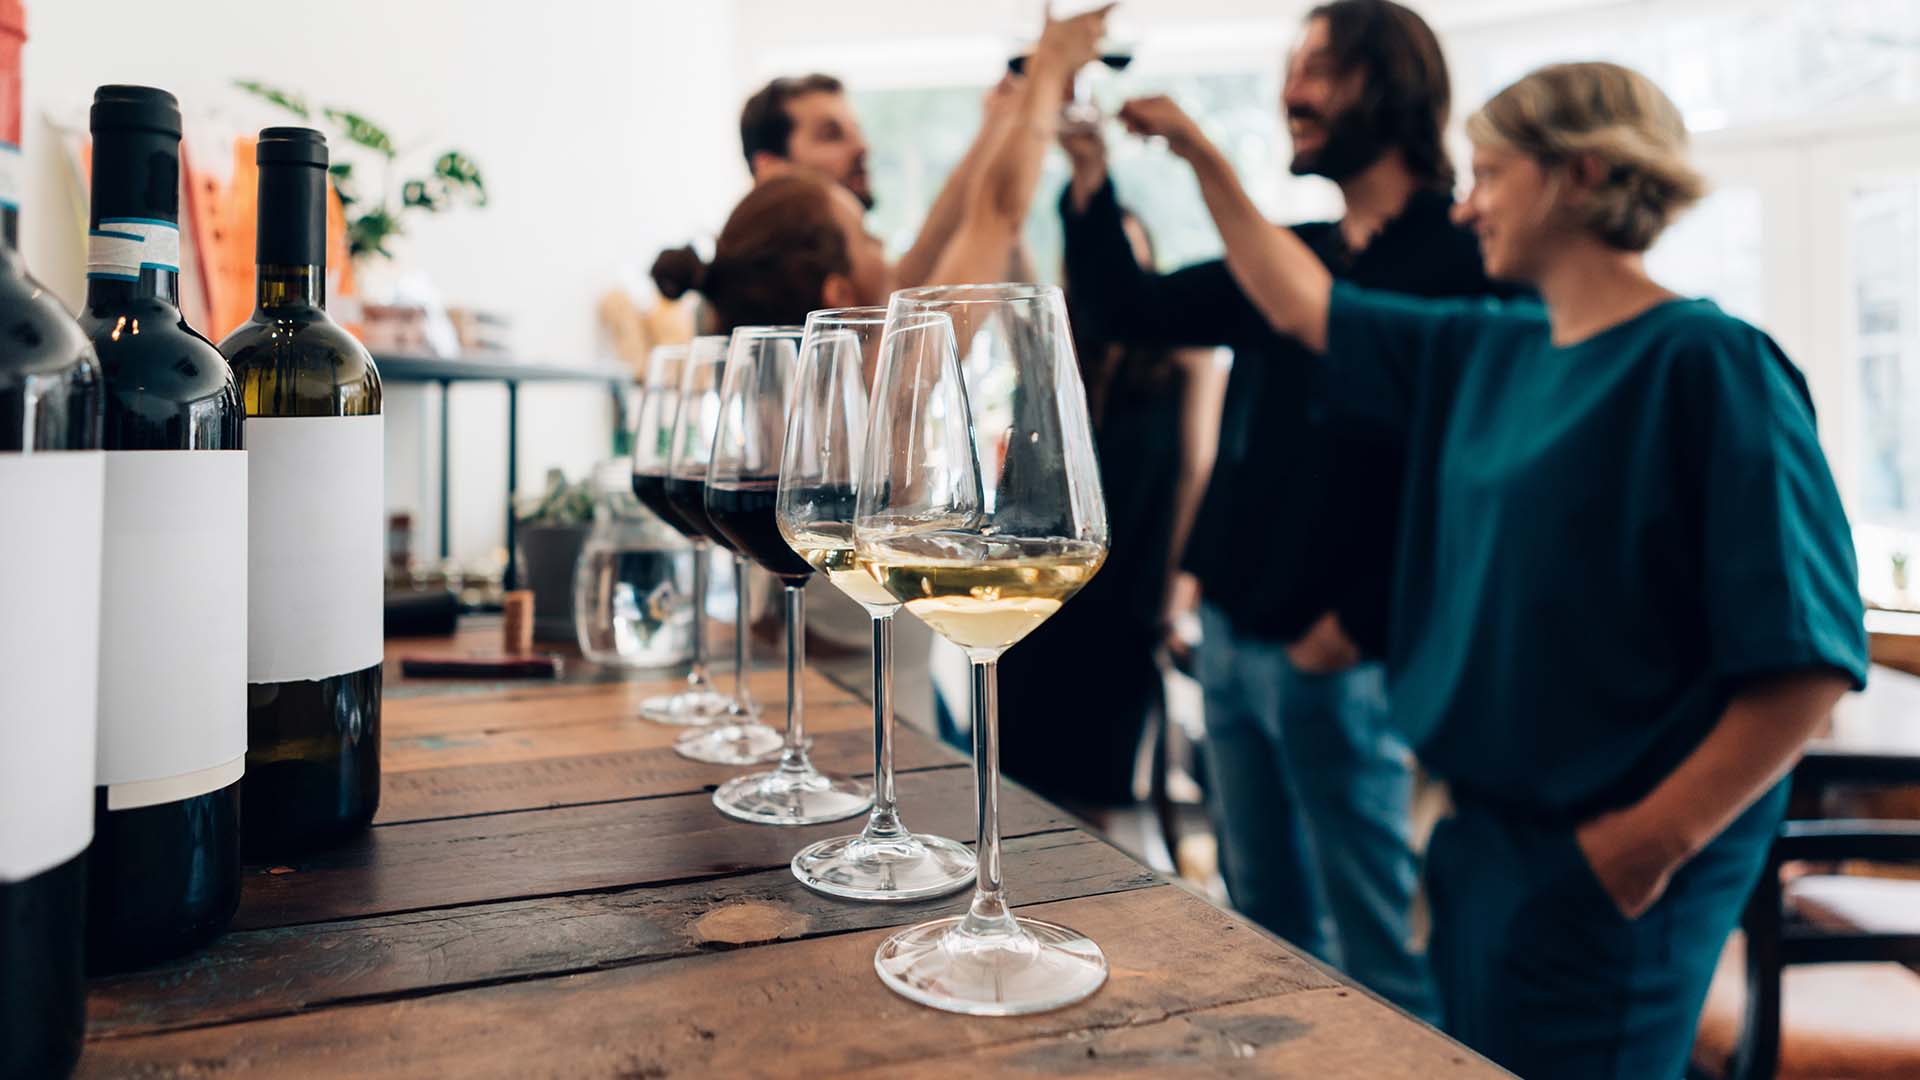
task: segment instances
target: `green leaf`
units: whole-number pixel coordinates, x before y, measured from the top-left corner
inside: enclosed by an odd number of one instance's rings
[[[304,119],[310,118],[310,110],[303,99],[289,92],[265,84],[255,80],[237,80],[232,84],[238,88],[294,113]]]
[[[423,208],[431,212],[441,209],[445,201],[444,193],[437,192],[424,181],[418,180],[408,180],[401,186],[402,206]]]
[[[488,203],[484,181],[477,163],[459,150],[445,152],[436,162],[434,169],[435,175],[446,181],[451,186],[465,190],[476,206],[484,206]]]
[[[354,180],[352,164],[348,162],[335,162],[328,167],[335,191],[339,198],[343,209],[349,208],[359,201],[353,189]]]
[[[380,153],[390,159],[395,158],[396,152],[393,141],[386,131],[360,114],[328,107],[323,113],[329,120],[341,127],[346,137],[352,142]]]

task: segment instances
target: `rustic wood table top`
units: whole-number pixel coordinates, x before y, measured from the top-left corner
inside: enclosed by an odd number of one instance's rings
[[[907,904],[855,903],[812,894],[791,876],[787,860],[803,844],[858,828],[861,820],[790,829],[734,823],[711,807],[710,790],[741,769],[683,761],[669,747],[680,730],[638,719],[635,705],[677,679],[621,679],[578,662],[561,682],[466,683],[401,679],[392,665],[383,719],[385,784],[378,821],[362,841],[283,865],[250,866],[234,928],[207,949],[159,969],[94,982],[80,1076],[706,1076],[1305,1075],[1332,1077],[1500,1077],[1500,1070],[1078,828],[1070,816],[1010,783],[1002,799],[1008,884],[1021,910],[1089,933],[1109,956],[1111,979],[1091,1000],[1052,1013],[1008,1019],[955,1017],[913,1004],[884,989],[873,971],[873,952],[891,928],[964,910],[967,895]],[[902,729],[897,753],[902,810],[910,826],[971,841],[975,826],[969,762],[935,741]],[[852,692],[812,675],[803,688],[816,762],[827,771],[871,773],[870,709]],[[389,644],[389,656],[483,648],[483,633]],[[777,724],[785,674],[758,670],[751,685]]]

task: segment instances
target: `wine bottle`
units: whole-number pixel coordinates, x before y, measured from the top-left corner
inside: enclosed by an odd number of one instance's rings
[[[219,345],[233,369],[244,409],[249,463],[248,560],[248,754],[242,793],[244,849],[250,858],[279,857],[337,841],[368,826],[379,800],[384,533],[382,385],[371,356],[325,311],[327,144],[322,133],[307,128],[267,128],[258,139],[257,299],[254,314]]]
[[[24,17],[18,2],[0,0],[0,522],[0,692],[0,1076],[66,1076],[78,1058],[84,1024],[83,972],[86,849],[92,836],[96,712],[103,457],[100,451],[100,372],[95,353],[65,308],[28,275],[17,250],[21,157],[20,88]]]
[[[223,931],[238,904],[240,863],[239,790],[246,750],[246,469],[239,399],[227,364],[210,342],[186,324],[178,305],[181,117],[173,95],[149,87],[102,86],[90,109],[93,150],[86,306],[80,322],[99,356],[103,373],[105,474],[98,746],[94,836],[88,870],[88,967],[99,972],[141,966],[187,951]]]

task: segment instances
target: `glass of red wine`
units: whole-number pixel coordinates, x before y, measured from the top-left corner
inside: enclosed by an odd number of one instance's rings
[[[640,704],[642,716],[666,724],[701,725],[717,722],[727,716],[729,699],[714,690],[706,666],[705,603],[709,549],[709,539],[674,508],[665,494],[681,380],[690,349],[686,344],[659,345],[651,351],[640,394],[632,461],[632,488],[639,501],[669,526],[686,538],[694,549],[692,604],[693,656],[684,691],[648,698]]]
[[[690,343],[681,374],[663,487],[667,507],[687,527],[704,538],[732,549],[730,541],[716,530],[706,512],[706,477],[719,417],[720,384],[726,361],[726,336],[702,336]],[[744,673],[736,672],[736,698],[724,701],[719,715],[706,721],[711,726],[685,734],[675,744],[676,753],[694,760],[718,764],[749,764],[767,761],[781,749],[780,735],[743,710]],[[740,653],[748,630],[744,616],[736,621],[736,654]],[[736,577],[742,577],[737,564]]]
[[[760,824],[803,825],[843,819],[867,811],[873,802],[870,787],[860,781],[823,775],[809,762],[804,731],[802,681],[804,666],[804,588],[814,568],[784,540],[776,519],[780,465],[789,400],[794,387],[803,332],[801,327],[740,327],[733,332],[718,408],[717,427],[706,481],[705,512],[712,525],[738,551],[781,580],[786,600],[787,676],[786,733],[779,764],[771,771],[738,777],[718,787],[712,797],[717,808],[731,817]]]
[[[902,603],[856,562],[852,529],[860,455],[865,445],[869,388],[888,312],[883,306],[816,311],[808,315],[780,467],[777,522],[788,543],[843,593],[862,605],[871,619],[875,766],[873,806],[862,832],[825,839],[800,850],[790,862],[795,877],[814,891],[863,901],[908,901],[947,894],[969,885],[975,876],[975,855],[966,845],[939,835],[915,834],[904,825],[897,810],[893,764],[892,665],[893,622]]]

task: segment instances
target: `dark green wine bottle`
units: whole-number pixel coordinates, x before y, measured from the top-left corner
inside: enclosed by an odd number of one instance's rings
[[[195,947],[225,930],[238,903],[240,874],[239,786],[245,759],[246,577],[246,470],[239,399],[227,364],[210,342],[186,324],[178,305],[180,111],[172,94],[146,87],[102,86],[90,109],[93,147],[86,309],[80,322],[100,358],[105,390],[103,445],[107,452],[103,531],[99,724],[94,836],[88,870],[88,967],[100,972],[152,964]]]
[[[0,1077],[65,1077],[78,1059],[84,1025],[84,930],[86,849],[92,836],[103,459],[100,448],[100,371],[94,352],[64,306],[29,275],[17,250],[20,181],[20,54],[25,32],[19,4],[0,0]]]
[[[302,128],[270,128],[260,132],[256,310],[220,345],[233,369],[245,410],[250,461],[248,755],[242,794],[245,848],[251,858],[279,857],[337,841],[366,827],[379,804],[383,589],[382,383],[367,351],[325,312],[327,145],[320,132]]]

